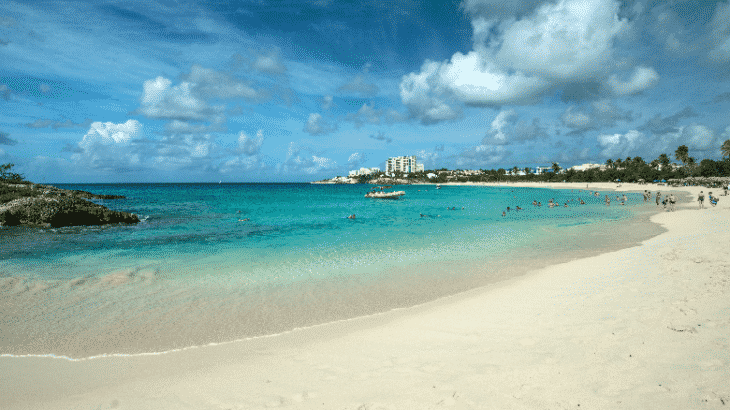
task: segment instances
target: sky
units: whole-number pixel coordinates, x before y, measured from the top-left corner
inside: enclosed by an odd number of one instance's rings
[[[695,159],[721,159],[720,144],[730,138],[730,6],[728,1],[505,0],[421,1],[256,0],[220,2],[153,0],[142,2],[64,1],[10,1],[0,2],[0,163],[12,163],[29,181],[49,183],[152,182],[301,182],[333,177],[361,167],[381,167],[390,156],[416,155],[426,169],[493,169],[558,164],[562,167],[637,156],[649,161],[684,144]]]

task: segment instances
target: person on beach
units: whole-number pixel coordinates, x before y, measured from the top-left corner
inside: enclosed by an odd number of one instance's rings
[[[717,205],[718,199],[718,198],[713,196],[711,191],[708,195],[709,196],[709,200],[712,206],[714,207]]]
[[[676,198],[674,194],[675,193],[671,193],[669,197],[669,201],[670,211],[674,212],[675,210]]]
[[[661,196],[661,192],[659,191],[657,191],[656,198],[656,205],[658,206],[660,202]]]
[[[610,206],[610,199],[607,194],[606,196],[605,194],[605,200],[606,206]]]
[[[622,200],[623,202],[627,202],[627,196],[624,194],[623,193]]]
[[[698,196],[699,209],[703,209],[704,195],[703,191],[700,191],[699,195]]]

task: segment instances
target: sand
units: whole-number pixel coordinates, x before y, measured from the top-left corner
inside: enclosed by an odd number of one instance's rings
[[[718,206],[699,210],[696,201],[680,203],[676,212],[661,212],[650,218],[668,231],[637,246],[544,268],[524,276],[417,307],[291,332],[281,335],[152,356],[113,357],[73,362],[61,359],[0,357],[0,409],[245,409],[268,408],[325,409],[669,409],[730,408],[730,223],[730,197],[722,197]],[[658,190],[652,185],[589,184],[589,189]],[[585,184],[544,184],[553,188],[585,189]],[[705,188],[676,188],[695,197],[700,190],[722,192]]]

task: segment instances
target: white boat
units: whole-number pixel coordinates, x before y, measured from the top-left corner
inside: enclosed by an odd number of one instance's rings
[[[372,192],[368,192],[365,196],[367,198],[390,199],[398,199],[406,193],[403,191],[388,192],[376,191],[370,191]]]
[[[436,189],[441,189],[441,186],[439,185],[437,185]]]

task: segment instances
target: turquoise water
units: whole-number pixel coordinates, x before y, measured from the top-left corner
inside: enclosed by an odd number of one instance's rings
[[[630,232],[622,233],[622,221],[635,219],[649,208],[638,194],[630,194],[627,207],[614,204],[607,208],[602,200],[585,192],[545,189],[445,186],[441,189],[425,185],[395,187],[407,193],[401,200],[364,199],[368,185],[263,184],[135,184],[131,185],[63,185],[59,187],[124,196],[128,199],[99,201],[109,207],[138,214],[143,222],[134,226],[80,227],[54,229],[0,228],[0,308],[9,313],[0,318],[0,354],[50,354],[79,357],[119,353],[154,352],[281,332],[302,327],[410,306],[480,286],[524,272],[523,267],[564,255],[617,247],[641,236]],[[571,206],[550,209],[546,206],[550,198]],[[525,208],[501,215],[508,206]],[[530,205],[534,199],[543,203],[541,208]],[[588,203],[577,205],[578,196]]]

